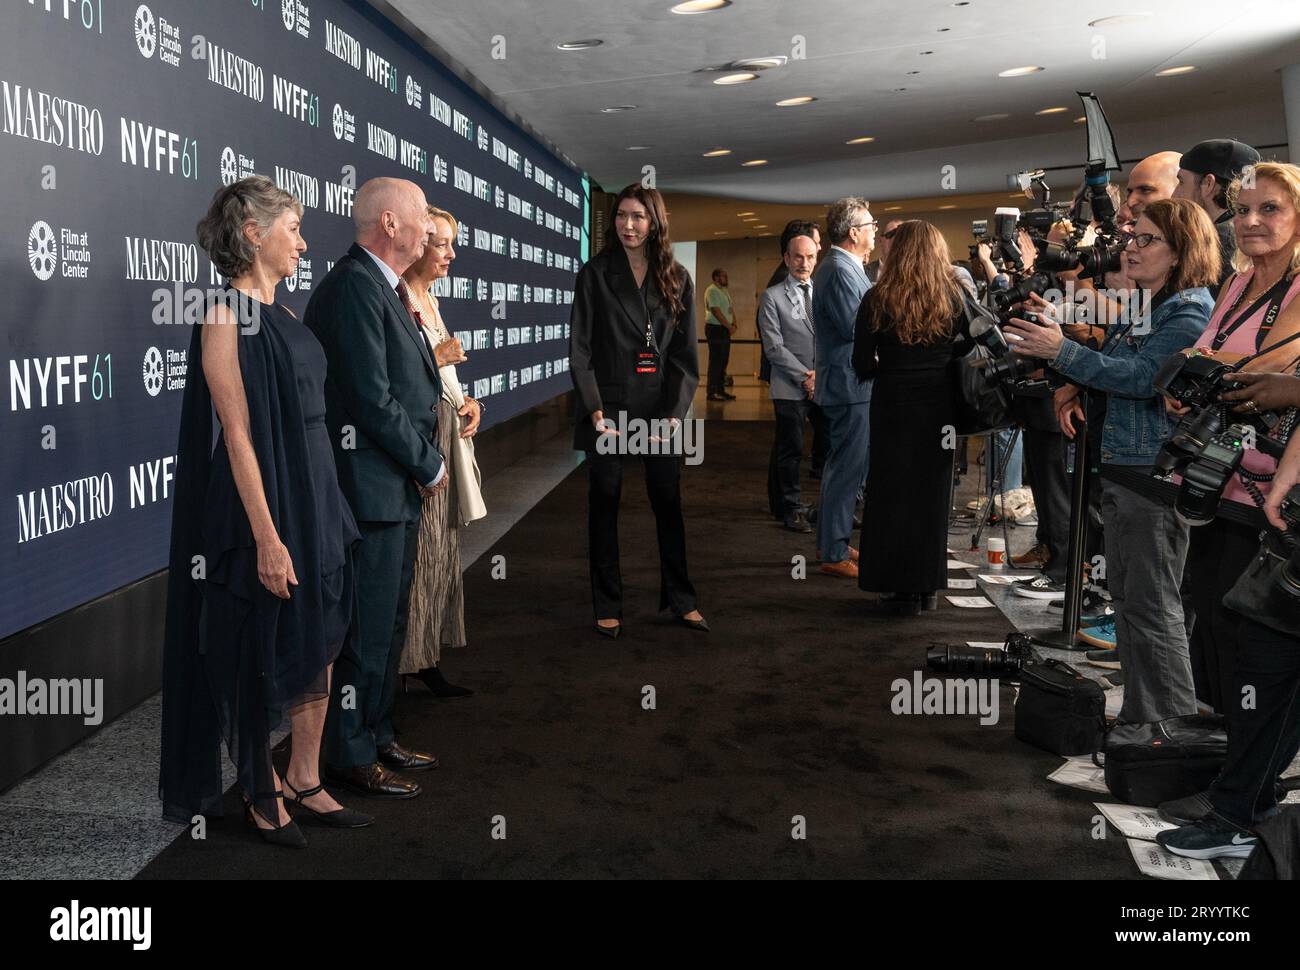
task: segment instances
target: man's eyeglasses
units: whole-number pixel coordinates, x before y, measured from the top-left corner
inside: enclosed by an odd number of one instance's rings
[[[870,226],[874,226],[878,224],[876,220],[872,219],[865,222],[858,223],[852,224],[850,228],[862,228]]]

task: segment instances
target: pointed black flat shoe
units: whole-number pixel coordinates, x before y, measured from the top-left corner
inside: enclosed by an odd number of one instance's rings
[[[621,633],[621,623],[612,627],[607,627],[597,624],[595,628],[598,633],[603,636],[612,639],[617,639]]]
[[[471,689],[452,684],[444,678],[439,668],[435,666],[421,670],[413,674],[404,674],[402,680],[403,690],[405,694],[409,682],[413,680],[423,683],[434,696],[445,699],[471,696],[475,692]]]
[[[707,623],[702,617],[698,620],[690,620],[679,614],[677,618],[680,623],[693,630],[707,633],[710,629]]]
[[[258,825],[255,817],[255,811],[252,803],[246,796],[244,800],[245,814],[245,819],[248,825],[255,829],[265,843],[282,847],[304,849],[308,844],[305,836],[295,822],[291,819],[282,825],[270,828],[264,828]],[[283,793],[277,791],[274,797],[283,798]]]

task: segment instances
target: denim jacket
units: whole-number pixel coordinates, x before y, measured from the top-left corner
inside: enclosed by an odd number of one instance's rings
[[[1074,383],[1107,394],[1107,409],[1101,444],[1102,463],[1124,465],[1150,465],[1177,422],[1167,414],[1162,397],[1154,390],[1152,381],[1156,371],[1170,356],[1194,344],[1208,325],[1214,302],[1206,287],[1184,289],[1168,297],[1151,311],[1150,326],[1137,335],[1129,328],[1128,311],[1110,328],[1100,351],[1066,340],[1050,367]]]

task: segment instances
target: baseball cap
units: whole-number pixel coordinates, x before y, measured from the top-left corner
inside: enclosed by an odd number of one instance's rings
[[[1220,182],[1227,183],[1239,176],[1245,167],[1258,163],[1261,159],[1260,153],[1252,147],[1232,139],[1211,139],[1197,144],[1181,156],[1179,167],[1200,175],[1214,175]]]

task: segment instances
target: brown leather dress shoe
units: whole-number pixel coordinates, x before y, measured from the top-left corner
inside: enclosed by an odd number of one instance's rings
[[[1023,568],[1040,568],[1046,565],[1051,551],[1045,544],[1040,543],[1021,554],[1010,557],[1010,561],[1013,566]]]
[[[851,546],[846,546],[848,555],[848,560],[856,565],[859,561],[859,550]]]
[[[377,749],[378,758],[381,764],[391,769],[412,771],[417,770],[428,770],[437,768],[439,764],[438,758],[434,755],[404,748],[398,742],[394,741]]]
[[[339,787],[365,797],[396,799],[414,798],[421,793],[419,785],[392,772],[378,762],[367,765],[344,767],[325,766],[324,774],[326,782],[332,787]]]
[[[821,572],[825,574],[843,578],[850,578],[857,579],[859,572],[857,564],[849,560],[832,563],[822,563],[819,568]]]

